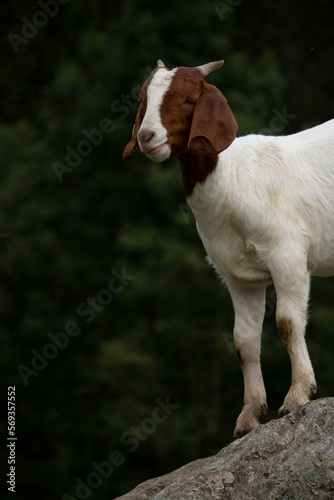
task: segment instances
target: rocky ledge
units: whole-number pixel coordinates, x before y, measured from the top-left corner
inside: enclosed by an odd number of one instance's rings
[[[273,420],[266,424],[258,427],[244,437],[233,442],[214,456],[194,461],[166,475],[146,481],[127,494],[120,496],[117,500],[272,500],[306,500],[310,499],[325,500],[334,499],[334,397],[316,400],[296,409],[290,414],[278,420]]]

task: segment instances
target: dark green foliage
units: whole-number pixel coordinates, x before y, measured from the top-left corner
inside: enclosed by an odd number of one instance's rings
[[[310,2],[259,2],[257,8],[244,2],[150,2],[146,0],[70,2],[58,5],[58,12],[29,39],[14,46],[7,34],[23,36],[24,18],[32,22],[46,1],[29,3],[17,0],[2,2],[0,19],[3,26],[0,143],[0,301],[2,397],[5,401],[8,386],[16,385],[17,462],[16,499],[30,495],[45,500],[60,498],[66,493],[75,498],[78,481],[93,481],[94,465],[109,461],[113,468],[97,488],[92,486],[92,498],[102,500],[122,494],[140,481],[169,471],[189,461],[213,453],[231,440],[234,422],[242,406],[242,377],[232,343],[233,313],[230,297],[205,261],[205,254],[184,198],[178,162],[173,159],[159,166],[138,155],[129,163],[122,163],[121,154],[131,134],[139,88],[160,57],[167,66],[194,65],[225,58],[225,67],[207,79],[225,93],[239,124],[239,132],[290,133],[333,117],[333,8],[328,0],[315,5]],[[331,395],[334,379],[332,365],[334,342],[332,337],[334,280],[318,280],[312,296],[308,341],[322,396]],[[273,292],[268,290],[268,309],[263,338],[263,367],[270,407],[277,411],[289,386],[289,359],[276,333]],[[290,118],[279,127],[271,120],[286,108]],[[1,453],[7,462],[5,419]],[[179,407],[168,410],[168,402]],[[158,402],[167,405],[165,414]]]

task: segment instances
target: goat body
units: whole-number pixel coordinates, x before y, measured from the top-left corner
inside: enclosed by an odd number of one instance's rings
[[[234,341],[244,377],[245,391],[243,409],[238,418],[234,435],[240,437],[258,425],[260,415],[267,412],[266,394],[260,366],[260,350],[262,326],[265,310],[265,291],[268,284],[274,283],[277,297],[276,319],[279,333],[290,355],[292,371],[290,389],[278,414],[284,415],[297,406],[306,403],[316,392],[316,384],[304,337],[305,333],[310,276],[331,276],[334,272],[334,120],[294,135],[277,137],[252,135],[236,138],[237,124],[224,96],[214,87],[205,83],[204,76],[221,65],[222,61],[208,64],[197,68],[177,68],[170,71],[158,60],[158,65],[143,87],[133,136],[124,153],[124,159],[130,158],[138,148],[156,162],[175,156],[180,160],[185,193],[196,220],[197,229],[211,264],[223,279],[230,291],[235,312]]]
[[[188,202],[196,218],[198,231],[208,254],[217,271],[225,278],[245,282],[271,281],[270,260],[283,259],[289,267],[289,260],[298,254],[299,262],[304,262],[305,271],[318,276],[334,275],[334,119],[315,128],[289,136],[277,137],[250,135],[236,139],[219,157],[216,167],[203,183],[197,183]]]

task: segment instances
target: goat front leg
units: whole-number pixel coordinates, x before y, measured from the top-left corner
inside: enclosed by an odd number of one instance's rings
[[[278,280],[274,281],[277,297],[277,303],[276,318],[278,330],[281,338],[289,353],[291,364],[291,386],[279,411],[279,416],[285,415],[298,406],[303,405],[309,402],[311,396],[316,394],[317,388],[314,373],[308,352],[305,340],[305,331],[307,320],[307,307],[309,291],[309,282],[310,280],[308,272],[297,274],[292,272],[285,274],[282,272]]]
[[[246,434],[254,428],[259,425],[259,417],[263,414],[267,413],[266,393],[263,380],[260,363],[261,338],[262,328],[265,310],[265,293],[266,287],[262,285],[254,287],[250,285],[246,286],[233,283],[228,283],[228,287],[232,298],[235,312],[234,340],[244,379],[244,403],[243,408],[237,420],[234,432],[234,437],[239,438]]]

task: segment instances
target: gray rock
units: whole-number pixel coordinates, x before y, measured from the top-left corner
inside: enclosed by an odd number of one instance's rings
[[[278,420],[273,420],[266,424],[258,427],[244,437],[233,442],[214,456],[192,462],[171,473],[142,483],[129,493],[118,498],[118,500],[268,500],[306,500],[310,499],[325,500],[334,499],[334,398],[326,398],[313,401],[295,410],[290,414]]]

